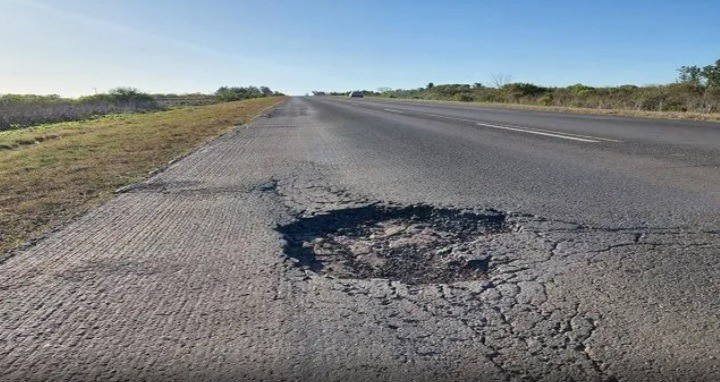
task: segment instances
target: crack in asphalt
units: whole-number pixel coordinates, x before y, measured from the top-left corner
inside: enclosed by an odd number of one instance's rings
[[[566,274],[560,264],[568,265],[608,261],[594,257],[634,247],[643,248],[668,247],[682,248],[710,246],[711,242],[666,243],[647,241],[659,236],[683,235],[690,237],[709,233],[688,232],[680,227],[590,227],[574,222],[553,220],[523,213],[499,214],[504,216],[504,229],[486,237],[492,248],[485,278],[474,280],[441,281],[418,285],[409,284],[385,278],[368,279],[369,284],[345,274],[340,279],[312,271],[298,281],[310,283],[325,279],[343,285],[341,291],[349,298],[378,295],[378,312],[373,316],[377,325],[399,333],[405,330],[421,331],[411,317],[398,317],[396,313],[387,313],[402,303],[411,303],[415,309],[448,325],[459,325],[474,333],[475,340],[487,349],[481,355],[496,368],[504,381],[567,380],[594,380],[612,382],[619,380],[599,355],[591,350],[589,342],[602,327],[603,313],[580,308],[580,302],[568,300],[557,305],[548,294],[548,287],[556,288],[556,278]],[[274,187],[260,190],[272,195],[276,203],[281,204],[288,217],[284,227],[310,226],[317,232],[328,232],[316,220],[318,216],[341,216],[346,211],[360,208],[381,209],[384,205],[404,208],[399,204],[354,194],[339,187],[329,186],[322,177],[309,180],[296,177],[274,179]],[[411,349],[403,357],[442,357],[443,352],[437,344],[443,341],[458,341],[452,335],[429,332],[401,341]],[[278,230],[289,245],[294,239],[286,237],[297,233],[279,226]],[[297,272],[298,262],[288,261],[287,272]],[[516,356],[524,352],[531,355],[525,362]],[[387,292],[376,292],[374,288],[384,288]],[[569,379],[560,376],[576,375]],[[459,341],[474,341],[467,338]]]

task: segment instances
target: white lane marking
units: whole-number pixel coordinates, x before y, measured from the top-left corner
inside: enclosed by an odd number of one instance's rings
[[[511,131],[521,132],[557,138],[589,143],[600,143],[603,141],[620,143],[624,141],[607,138],[585,135],[562,132],[558,132],[536,129],[518,127],[480,123],[469,119],[435,114],[423,113],[410,113],[408,114],[422,115],[439,118],[451,119],[471,123],[475,123],[476,125]],[[383,110],[399,113],[403,113],[404,112],[396,109],[383,108]]]
[[[592,143],[600,143],[600,141],[621,142],[623,141],[604,138],[561,132],[554,132],[543,130],[538,130],[527,128],[514,127],[481,123],[473,121],[468,119],[434,114],[423,114],[427,116],[458,120],[460,121],[473,123],[474,122],[478,125],[514,131],[524,132],[528,133],[560,138]]]
[[[552,137],[557,138],[577,141],[591,143],[599,143],[602,141],[573,136],[557,134],[558,133],[550,133],[541,131],[531,130],[513,127],[497,125],[481,123],[475,123],[480,126],[488,127],[505,130],[520,132],[539,135]]]
[[[571,136],[590,139],[593,140],[598,140],[602,141],[618,143],[622,143],[624,141],[615,139],[600,137],[588,135],[563,132],[561,134],[569,136]],[[538,130],[541,131],[546,132],[548,131],[542,130]]]
[[[590,135],[580,134],[565,132],[553,131],[541,129],[533,128],[526,128],[529,130],[542,132],[546,133],[563,135],[589,139],[592,140],[606,141],[609,142],[621,143],[624,141],[614,139],[595,136]],[[521,128],[523,127],[517,126],[515,126]]]
[[[570,133],[549,131],[545,130],[507,126],[500,125],[486,124],[463,118],[439,115],[435,114],[421,114],[427,116],[458,120],[463,122],[476,123],[477,125],[524,132],[548,136],[568,139],[585,142],[596,143],[601,143],[598,141],[605,141],[619,143],[623,141],[618,140],[593,136]],[[576,139],[569,138],[574,136]]]

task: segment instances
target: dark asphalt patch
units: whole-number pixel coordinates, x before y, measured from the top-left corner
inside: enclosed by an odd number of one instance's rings
[[[481,211],[437,208],[428,205],[396,206],[385,206],[376,204],[357,208],[341,209],[309,217],[303,217],[288,225],[278,227],[286,242],[284,252],[297,266],[322,274],[348,279],[382,278],[413,284],[449,283],[460,281],[484,279],[489,269],[492,251],[488,246],[487,236],[508,231],[505,214],[494,210]]]

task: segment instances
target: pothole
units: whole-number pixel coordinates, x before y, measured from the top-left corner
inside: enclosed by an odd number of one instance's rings
[[[490,267],[491,254],[487,248],[488,236],[507,231],[506,216],[502,213],[494,210],[480,211],[437,208],[426,205],[415,205],[403,207],[371,205],[358,208],[342,209],[314,216],[302,218],[288,225],[277,227],[286,240],[285,253],[296,265],[318,273],[353,279],[384,278],[411,284],[449,283],[459,281],[484,279]]]

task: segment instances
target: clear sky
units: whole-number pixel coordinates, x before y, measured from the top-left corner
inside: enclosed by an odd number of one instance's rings
[[[0,0],[0,92],[79,95],[121,86],[132,86],[147,92],[211,92],[221,85],[263,85],[291,94],[302,94],[315,90],[375,89],[379,87],[412,88],[434,83],[491,83],[492,74],[510,75],[514,81],[550,85],[587,84],[591,85],[652,84],[674,81],[676,68],[682,65],[707,65],[720,58],[720,1],[714,0],[479,1],[307,0]]]

